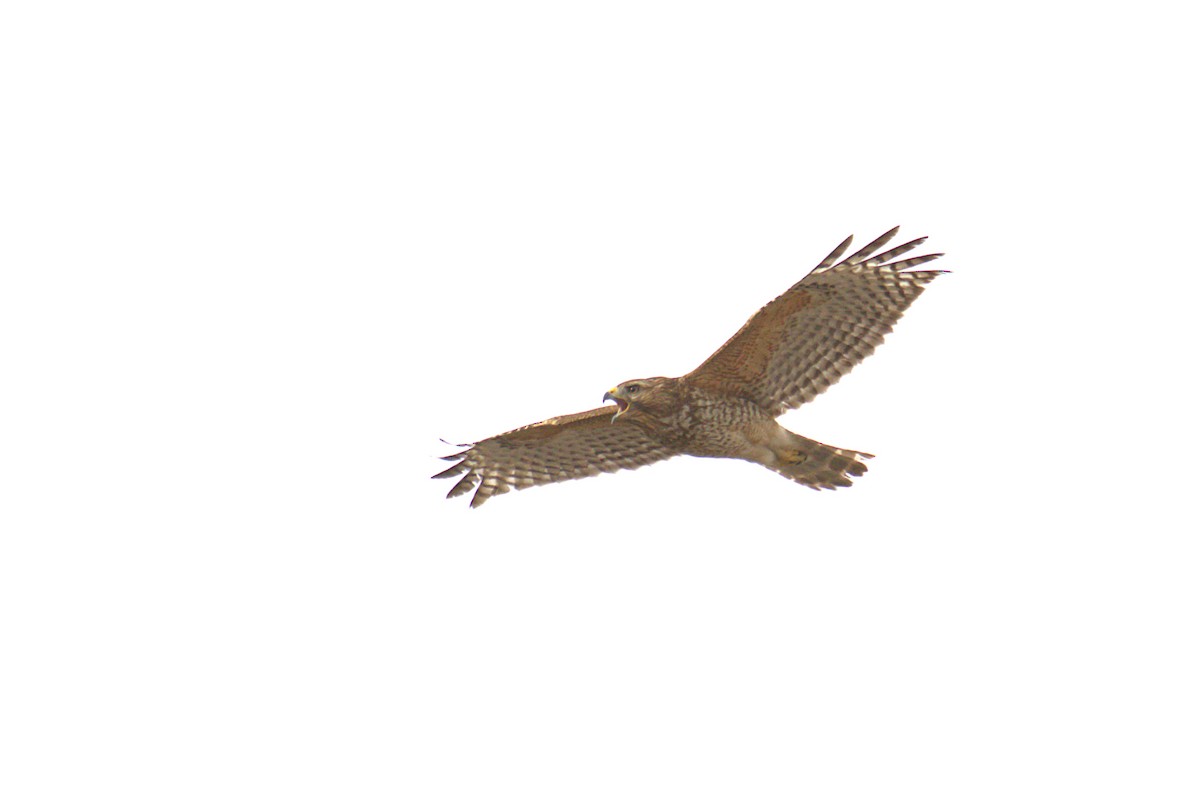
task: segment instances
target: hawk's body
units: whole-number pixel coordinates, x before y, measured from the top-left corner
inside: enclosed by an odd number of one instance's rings
[[[813,399],[874,350],[925,285],[942,271],[912,271],[910,267],[937,258],[937,254],[892,261],[924,241],[924,237],[872,257],[899,229],[894,229],[841,262],[837,261],[852,241],[848,238],[804,279],[756,313],[729,341],[691,373],[675,378],[654,377],[626,382],[604,396],[617,404],[536,423],[481,441],[446,459],[459,462],[436,478],[467,474],[450,490],[450,497],[475,489],[472,507],[506,491],[645,465],[677,455],[738,458],[761,464],[801,484],[818,489],[846,486],[867,470],[861,460],[870,454],[828,446],[787,431],[775,421],[780,414]]]

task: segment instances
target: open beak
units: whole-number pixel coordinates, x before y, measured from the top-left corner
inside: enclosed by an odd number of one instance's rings
[[[630,404],[626,400],[616,395],[616,388],[605,393],[601,402],[612,401],[616,404],[617,410],[612,419],[615,423],[616,419],[628,410]]]

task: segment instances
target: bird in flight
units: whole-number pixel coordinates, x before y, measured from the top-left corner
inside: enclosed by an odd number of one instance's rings
[[[757,312],[736,334],[694,370],[680,377],[653,377],[624,381],[602,395],[608,406],[537,422],[461,447],[466,448],[443,459],[457,463],[433,478],[461,477],[448,493],[448,499],[474,490],[470,505],[476,508],[495,495],[534,486],[636,468],[679,455],[734,458],[755,462],[793,481],[817,490],[845,487],[865,472],[869,453],[830,446],[788,431],[775,418],[815,398],[876,349],[926,284],[945,271],[909,269],[942,256],[938,254],[901,258],[925,241],[923,237],[878,253],[898,233],[898,226],[842,260],[854,237],[848,237],[804,278]]]

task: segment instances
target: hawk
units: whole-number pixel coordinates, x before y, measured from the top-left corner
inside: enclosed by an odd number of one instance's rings
[[[827,445],[786,430],[776,420],[782,413],[812,400],[873,352],[927,283],[945,271],[909,269],[942,256],[938,254],[900,258],[928,239],[923,237],[876,254],[898,233],[898,226],[842,260],[854,237],[848,237],[804,278],[757,312],[737,333],[692,372],[678,378],[652,377],[625,381],[602,395],[612,405],[537,422],[463,447],[467,449],[444,458],[457,463],[433,478],[462,477],[447,494],[449,499],[472,491],[471,508],[510,490],[636,468],[679,455],[732,458],[754,462],[814,490],[846,487],[865,472],[871,454]]]

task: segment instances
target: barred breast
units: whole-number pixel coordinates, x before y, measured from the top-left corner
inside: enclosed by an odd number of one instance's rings
[[[680,410],[678,431],[688,436],[678,448],[686,454],[703,457],[727,457],[755,459],[760,451],[756,445],[762,440],[761,431],[775,426],[774,418],[765,410],[753,402],[742,398],[713,394],[703,390],[694,389]]]

